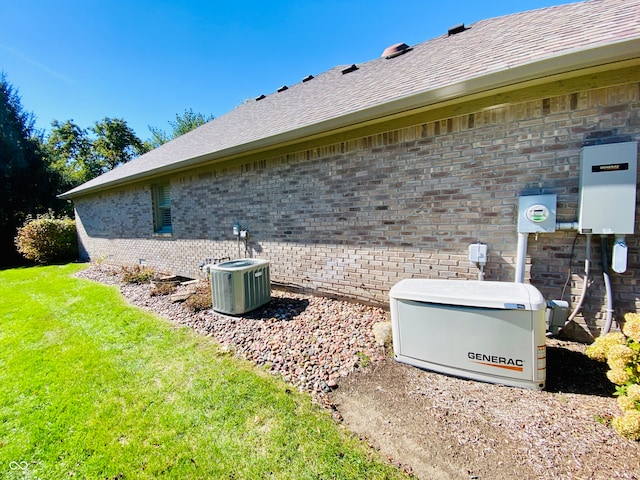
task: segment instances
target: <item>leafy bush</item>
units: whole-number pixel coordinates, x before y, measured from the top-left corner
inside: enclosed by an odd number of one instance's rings
[[[184,306],[192,312],[196,312],[213,308],[212,307],[212,297],[210,287],[208,282],[200,282],[195,289],[192,295],[184,302]]]
[[[19,253],[29,260],[44,264],[59,261],[68,261],[78,259],[78,245],[75,221],[67,217],[55,218],[53,212],[49,213],[37,216],[36,219],[28,218],[24,225],[18,229],[15,244]]]
[[[609,380],[616,385],[616,394],[618,398],[618,404],[624,414],[613,419],[612,424],[618,433],[627,438],[634,440],[640,440],[640,314],[634,313],[626,314],[622,332],[613,332],[596,339],[594,343],[587,348],[585,352],[590,358],[600,361],[606,361],[610,369],[607,373]]]
[[[156,277],[156,272],[152,268],[140,265],[135,265],[132,267],[128,267],[126,266],[122,267],[122,279],[125,283],[134,284],[139,284],[150,283],[152,279]]]

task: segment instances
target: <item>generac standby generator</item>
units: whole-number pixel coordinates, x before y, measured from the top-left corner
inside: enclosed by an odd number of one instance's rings
[[[400,282],[391,289],[390,296],[394,353],[397,361],[441,373],[482,381],[532,389],[544,389],[546,377],[546,303],[541,293],[529,284],[482,281],[407,279]]]
[[[237,259],[211,266],[210,273],[211,277],[212,303],[214,310],[223,313],[237,315],[253,310],[269,302],[271,298],[270,291],[270,282],[269,261],[260,259]]]

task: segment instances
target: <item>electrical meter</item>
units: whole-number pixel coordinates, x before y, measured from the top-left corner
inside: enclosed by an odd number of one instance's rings
[[[526,218],[530,221],[538,224],[542,223],[549,219],[551,213],[550,212],[549,208],[544,205],[538,204],[530,206],[526,209],[525,214]]]
[[[542,194],[540,195],[529,195],[519,197],[518,233],[548,233],[555,232],[556,226],[556,212],[557,194]]]

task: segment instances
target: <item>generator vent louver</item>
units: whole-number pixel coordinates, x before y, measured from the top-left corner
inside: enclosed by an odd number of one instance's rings
[[[238,259],[211,266],[211,281],[213,310],[221,313],[237,315],[251,311],[270,301],[270,281],[269,262],[261,259]]]

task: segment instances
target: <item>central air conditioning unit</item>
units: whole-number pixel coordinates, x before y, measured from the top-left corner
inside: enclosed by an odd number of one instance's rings
[[[530,284],[481,281],[406,279],[395,285],[390,292],[390,300],[394,353],[397,361],[445,374],[482,381],[532,389],[543,389],[546,381],[546,303],[541,293]]]
[[[238,315],[255,309],[269,302],[271,298],[270,293],[270,283],[269,262],[261,259],[237,259],[214,265],[210,269],[213,310],[227,314]]]

